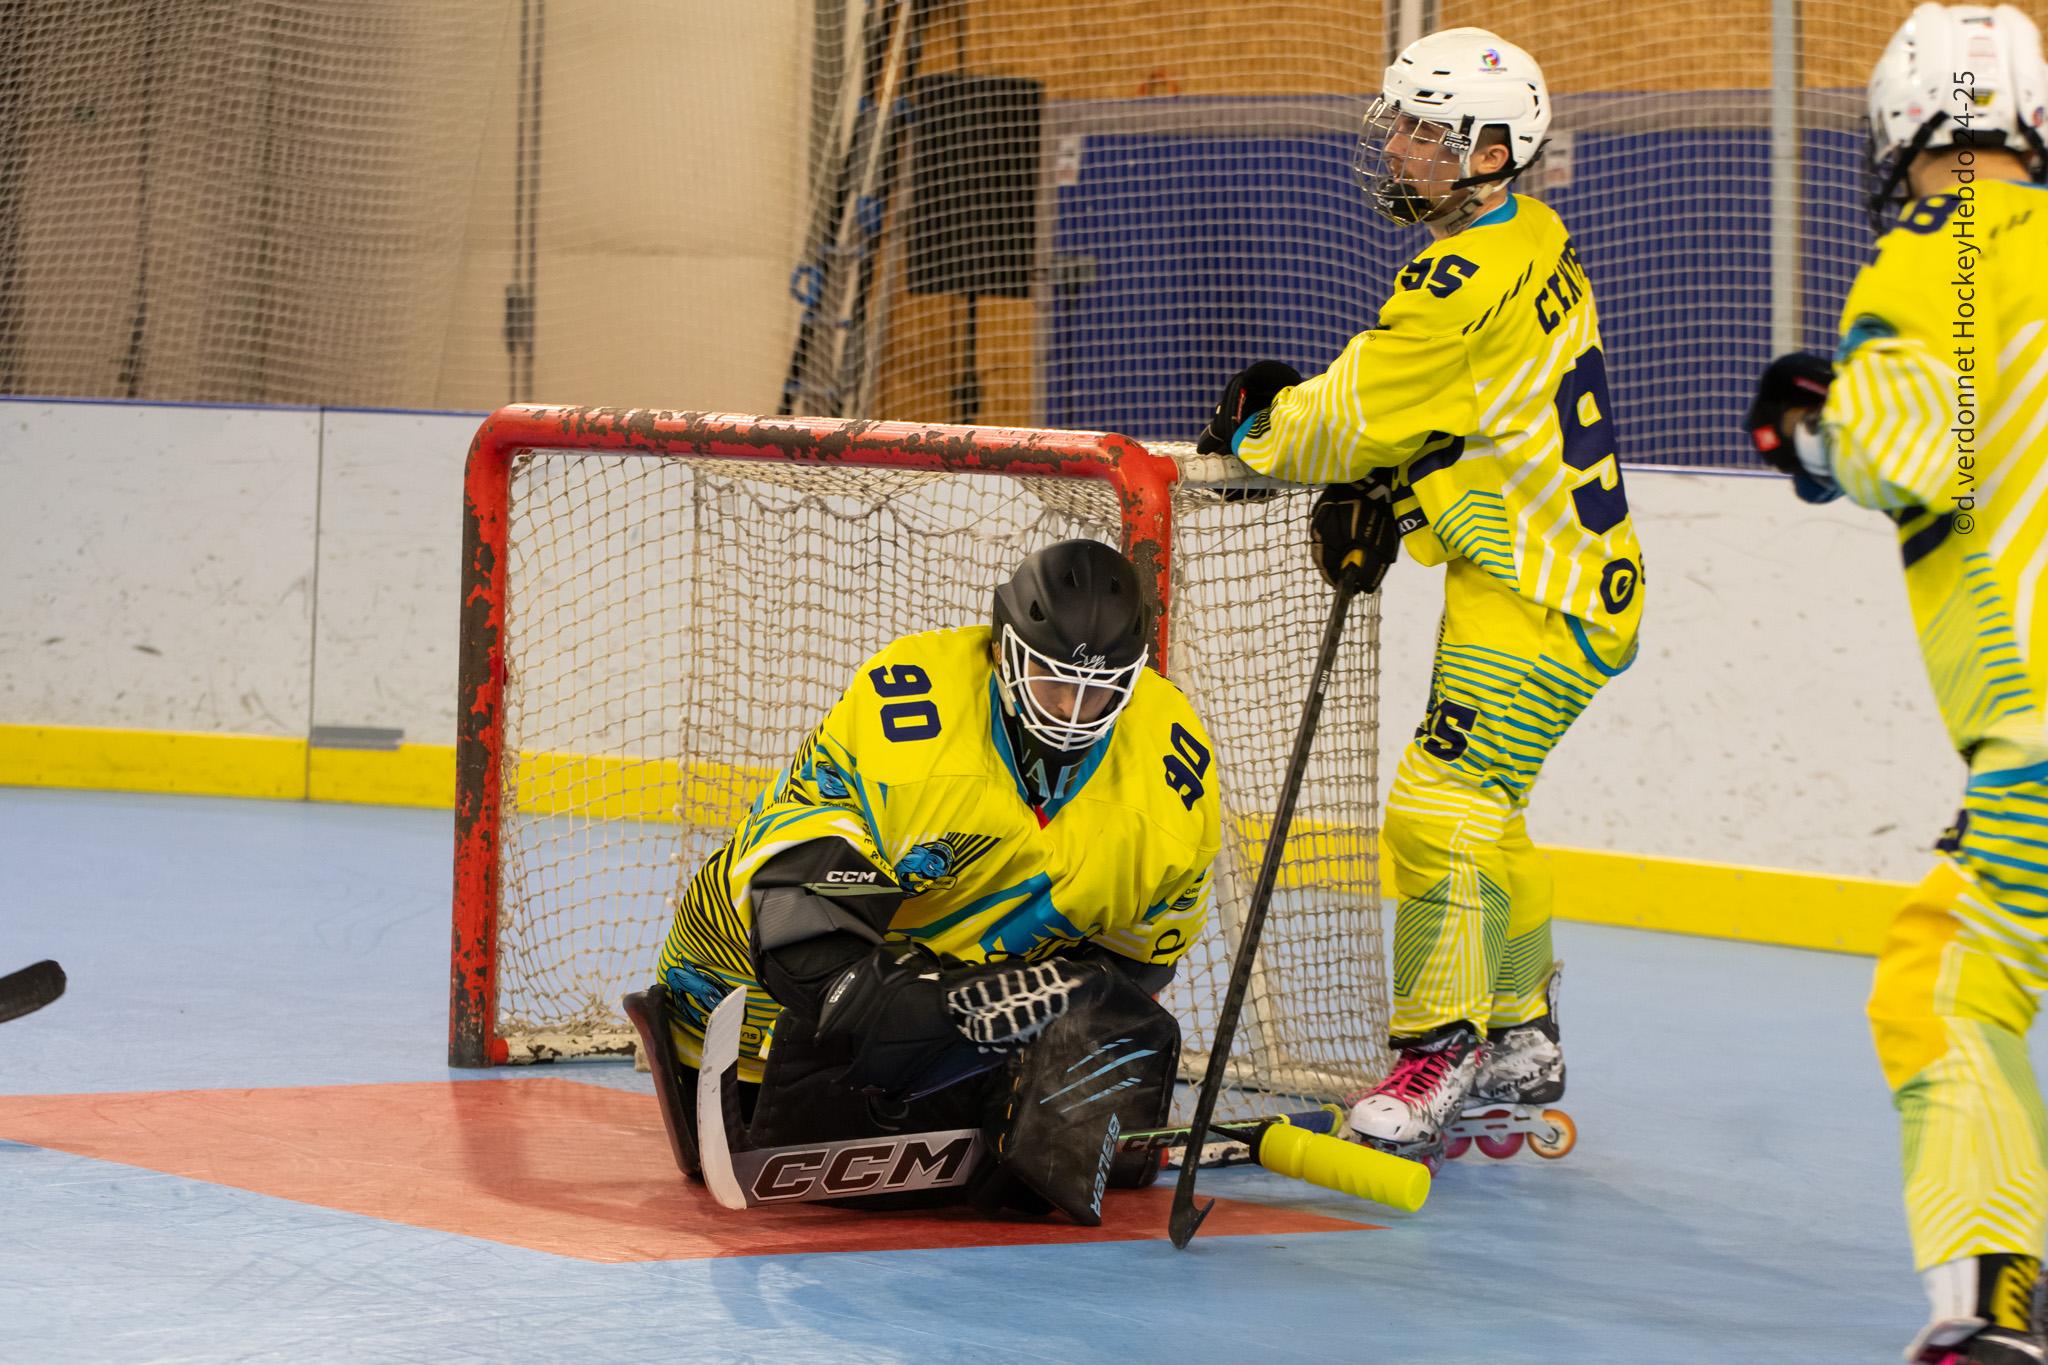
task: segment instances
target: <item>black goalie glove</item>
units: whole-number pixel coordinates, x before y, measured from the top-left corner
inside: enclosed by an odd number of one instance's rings
[[[1232,440],[1247,419],[1269,408],[1280,391],[1303,382],[1301,374],[1289,364],[1277,361],[1260,361],[1238,372],[1227,384],[1209,420],[1195,442],[1199,454],[1232,454]]]
[[[836,978],[824,998],[815,1035],[821,1040],[844,1039],[854,1055],[844,1078],[849,1086],[906,1100],[928,1094],[1000,1063],[1062,1015],[1107,993],[1113,968],[1102,962],[1058,960],[950,967],[923,945],[892,941],[879,946]]]
[[[1033,964],[974,969],[953,974],[957,980],[946,989],[945,1005],[956,1027],[965,1037],[984,1047],[1014,1047],[1033,1040],[1055,1020],[1079,1004],[1107,993],[1111,968],[1105,963],[1054,959]]]
[[[1401,536],[1394,512],[1393,471],[1377,470],[1358,482],[1327,486],[1311,509],[1310,528],[1313,552],[1319,572],[1333,588],[1339,586],[1347,571],[1358,574],[1358,592],[1377,592],[1390,566],[1397,560]]]

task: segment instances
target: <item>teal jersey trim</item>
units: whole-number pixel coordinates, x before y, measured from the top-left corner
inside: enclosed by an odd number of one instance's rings
[[[1592,649],[1583,624],[1577,617],[1567,616],[1571,631],[1586,660],[1605,677],[1618,677],[1634,663],[1634,656],[1618,667],[1606,664]]]
[[[2048,780],[2048,761],[2015,769],[2003,770],[1971,775],[1966,789],[2010,787]]]
[[[1510,192],[1506,200],[1500,205],[1486,213],[1469,225],[1468,229],[1511,221],[1516,216],[1519,196]]]
[[[1059,790],[1040,810],[1046,820],[1054,818],[1074,798],[1102,764],[1115,734],[1113,727],[1111,732],[1085,751],[1077,763],[1067,768]],[[1002,702],[996,678],[992,675],[990,681],[991,740],[1013,782],[1020,800],[1029,806],[1033,804],[1002,720]]]

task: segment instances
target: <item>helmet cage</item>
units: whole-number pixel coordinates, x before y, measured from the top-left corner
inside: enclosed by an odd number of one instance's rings
[[[1119,666],[1108,665],[1099,654],[1071,661],[1056,659],[1030,646],[1007,621],[1002,628],[997,680],[1007,707],[1032,737],[1056,750],[1068,752],[1089,748],[1108,734],[1131,699],[1140,673],[1146,665],[1149,651],[1141,649],[1135,661]],[[1062,716],[1041,705],[1030,684],[1034,680],[1070,685],[1075,689],[1069,714]],[[1086,721],[1076,719],[1086,712],[1091,693],[1108,693],[1112,699],[1101,715]]]
[[[1352,165],[1354,181],[1365,191],[1381,215],[1404,226],[1431,221],[1457,227],[1476,217],[1481,195],[1472,192],[1478,187],[1516,178],[1541,155],[1541,147],[1522,166],[1514,163],[1511,145],[1507,164],[1495,172],[1473,175],[1470,159],[1480,130],[1474,117],[1466,114],[1455,124],[1418,116],[1404,109],[1398,97],[1378,96],[1364,115]],[[1416,150],[1438,147],[1456,158],[1457,174],[1446,191],[1433,197],[1425,194],[1403,174],[1402,163],[1387,152],[1394,137],[1405,136],[1411,160]]]

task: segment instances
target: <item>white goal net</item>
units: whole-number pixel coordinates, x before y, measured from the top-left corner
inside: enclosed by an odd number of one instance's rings
[[[1306,493],[1227,501],[1191,456],[1171,494],[1172,528],[1161,541],[1114,486],[1097,478],[999,471],[1000,457],[938,470],[904,469],[887,448],[853,453],[825,467],[797,458],[704,458],[682,437],[629,449],[584,446],[558,421],[548,447],[508,452],[502,518],[472,497],[477,520],[502,532],[477,559],[501,568],[502,611],[494,628],[465,630],[466,677],[502,680],[491,724],[464,743],[498,754],[497,798],[463,811],[463,843],[490,849],[497,886],[477,1060],[533,1060],[630,1048],[618,997],[651,981],[678,887],[712,853],[873,651],[908,631],[986,622],[993,590],[1032,549],[1075,535],[1129,547],[1142,564],[1163,553],[1171,586],[1166,671],[1189,695],[1212,736],[1225,813],[1214,917],[1164,999],[1183,1022],[1187,1069],[1204,1065],[1246,902],[1264,849],[1330,597],[1303,550]],[[1378,903],[1375,738],[1377,599],[1356,607],[1331,686],[1234,1055],[1236,1112],[1302,1097],[1330,1099],[1383,1070],[1387,1001]]]

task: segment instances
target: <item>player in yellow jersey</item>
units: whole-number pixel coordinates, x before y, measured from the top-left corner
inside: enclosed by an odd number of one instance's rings
[[[1937,846],[1943,858],[1896,916],[1881,953],[1869,1009],[1878,1053],[1902,1120],[1906,1204],[1914,1254],[1934,1311],[1906,1358],[1943,1365],[2009,1365],[2047,1360],[2032,1302],[2048,1208],[2048,1128],[2024,1038],[2048,978],[2048,513],[2048,188],[2039,183],[2048,167],[2048,75],[2036,26],[2016,8],[1921,4],[1889,43],[1868,86],[1879,253],[1851,287],[1833,366],[1820,356],[1783,356],[1767,369],[1746,422],[1759,451],[1811,502],[1845,496],[1894,520],[1925,662],[1951,738],[1968,769],[1962,813]]]
[[[1155,617],[1130,562],[1106,544],[1069,540],[1034,553],[994,595],[993,625],[903,636],[858,668],[843,694],[727,842],[682,889],[654,988],[627,1002],[652,1055],[669,1054],[655,1074],[679,1163],[694,1176],[698,1152],[689,1106],[705,1018],[728,992],[748,993],[740,1075],[756,1144],[858,1137],[884,1130],[977,1128],[1014,1085],[1009,1064],[1022,1053],[1115,1040],[1124,1050],[1083,1070],[1099,1082],[1061,1098],[1062,1123],[1079,1122],[1073,1107],[1100,1094],[1126,1130],[1164,1123],[1180,1036],[1173,1017],[1152,1001],[1203,927],[1220,831],[1218,780],[1207,735],[1183,693],[1146,664]],[[1050,1203],[1070,1207],[1042,1171],[1021,1178]],[[1094,1182],[1097,1151],[1083,1152],[1082,1183]],[[1112,1176],[1150,1179],[1158,1163]]]
[[[1504,1106],[1509,1149],[1546,1125],[1526,1107],[1562,1097],[1565,1073],[1554,1013],[1550,880],[1526,833],[1522,812],[1545,757],[1603,684],[1634,660],[1643,565],[1618,466],[1616,429],[1593,294],[1567,232],[1550,208],[1509,188],[1541,150],[1551,111],[1542,72],[1528,53],[1483,30],[1459,27],[1419,39],[1386,72],[1384,92],[1367,114],[1355,169],[1383,216],[1427,228],[1431,239],[1401,271],[1376,328],[1356,336],[1327,371],[1307,379],[1277,361],[1252,366],[1232,380],[1200,444],[1232,450],[1259,473],[1330,486],[1313,515],[1318,557],[1327,578],[1353,548],[1383,566],[1402,542],[1420,563],[1448,567],[1429,709],[1401,760],[1386,802],[1386,833],[1399,900],[1394,944],[1393,1072],[1351,1109],[1353,1134],[1378,1146],[1433,1160],[1466,1103]]]

